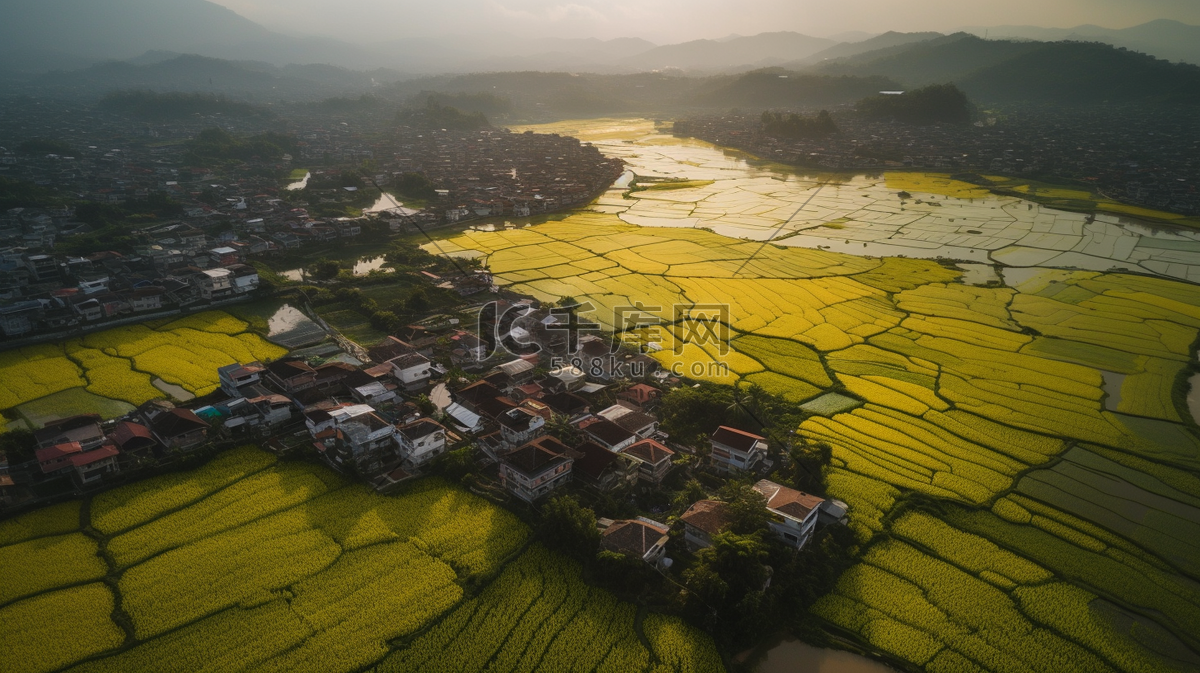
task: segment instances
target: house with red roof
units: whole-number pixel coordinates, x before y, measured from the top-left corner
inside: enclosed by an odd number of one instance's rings
[[[765,497],[767,510],[772,514],[769,524],[771,530],[785,543],[800,549],[808,542],[817,523],[820,508],[825,501],[823,498],[787,487],[763,478],[754,485],[754,489]]]
[[[766,458],[767,444],[765,437],[727,426],[719,426],[710,437],[712,461],[715,467],[722,472],[745,471],[752,471]]]
[[[621,454],[633,459],[638,466],[638,479],[656,485],[661,483],[673,466],[674,451],[654,439],[644,439],[622,450]]]
[[[570,449],[553,437],[543,436],[500,456],[500,466],[499,473],[502,486],[519,498],[531,503],[571,480],[574,460],[569,454]]]

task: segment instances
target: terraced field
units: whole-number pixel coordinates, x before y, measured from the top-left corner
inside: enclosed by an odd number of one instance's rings
[[[268,361],[284,356],[287,351],[248,331],[248,324],[222,311],[207,311],[168,322],[161,321],[111,329],[59,343],[34,346],[0,353],[0,409],[12,409],[29,424],[39,428],[41,418],[96,412],[105,417],[116,417],[151,399],[166,397],[166,393],[153,385],[155,379],[178,386],[194,396],[203,396],[218,388],[217,367],[237,362]]]
[[[525,549],[530,531],[515,516],[458,488],[428,479],[398,498],[378,496],[364,486],[348,483],[323,467],[276,461],[273,455],[248,447],[227,452],[197,471],[157,477],[95,496],[81,512],[80,502],[65,503],[0,523],[0,654],[0,670],[15,672],[76,671],[356,671],[380,662],[380,670],[460,670],[464,662],[495,670],[710,671],[722,668],[711,641],[672,618],[650,618],[643,628],[652,649],[638,641],[635,608],[581,582],[576,564],[536,546]],[[463,587],[487,582],[480,594],[469,597]]]
[[[1008,286],[967,286],[955,266],[922,259],[874,258],[834,252],[741,240],[706,231],[691,190],[717,196],[748,188],[739,180],[778,180],[703,146],[654,135],[648,127],[628,124],[610,133],[598,123],[595,142],[658,177],[715,181],[707,186],[608,195],[589,211],[535,226],[491,232],[470,231],[439,244],[443,250],[483,252],[500,283],[547,300],[569,295],[598,307],[591,317],[619,330],[613,307],[639,305],[665,324],[626,330],[628,341],[657,344],[660,363],[694,379],[758,385],[803,402],[816,412],[797,429],[804,438],[831,444],[834,459],[826,475],[830,494],[850,504],[851,525],[866,547],[863,559],[815,609],[830,627],[908,664],[930,671],[1200,671],[1200,508],[1200,440],[1173,387],[1195,366],[1200,320],[1200,286],[1142,275],[1047,269],[1007,275]],[[716,343],[687,343],[670,307],[728,304],[729,352]],[[1120,402],[1108,403],[1104,373],[1124,374]],[[632,216],[651,193],[655,222]],[[831,389],[861,404],[820,396]],[[819,208],[806,217],[818,220],[833,213]],[[1004,209],[1018,211],[1027,205],[1014,198]],[[762,209],[777,208],[763,191]],[[940,194],[912,193],[924,201]]]

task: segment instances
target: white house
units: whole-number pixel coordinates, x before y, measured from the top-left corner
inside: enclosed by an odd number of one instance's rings
[[[199,289],[201,296],[208,300],[223,298],[233,295],[232,274],[227,268],[215,268],[202,271],[193,277],[193,282]]]
[[[783,486],[769,480],[763,479],[754,484],[754,489],[763,495],[766,500],[766,507],[773,516],[769,522],[770,529],[784,542],[799,549],[803,547],[811,537],[824,499],[817,496]]]
[[[500,428],[501,435],[509,446],[515,447],[527,443],[540,435],[545,424],[545,419],[541,416],[528,409],[521,407],[516,407],[497,415],[496,420]]]
[[[764,437],[726,426],[721,426],[711,435],[712,460],[715,468],[726,473],[735,470],[754,470],[765,457],[767,450],[767,443]]]
[[[429,382],[431,364],[429,359],[419,353],[414,352],[403,355],[388,361],[392,366],[394,377],[408,390],[417,390],[425,386]]]
[[[447,432],[445,427],[430,419],[422,419],[399,427],[396,437],[400,449],[399,454],[406,464],[413,466],[418,466],[444,453],[446,448]]]

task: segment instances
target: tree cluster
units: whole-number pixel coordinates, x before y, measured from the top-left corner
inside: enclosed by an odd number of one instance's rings
[[[472,130],[489,129],[491,125],[485,116],[480,112],[466,113],[454,107],[441,104],[431,99],[422,107],[401,109],[397,115],[397,122],[402,125],[420,129]]]
[[[187,153],[186,162],[195,165],[201,165],[211,162],[260,160],[265,161],[279,161],[284,154],[298,152],[298,146],[295,138],[271,132],[248,137],[239,137],[219,128],[213,128],[202,131],[186,144]]]
[[[926,87],[898,94],[881,94],[864,98],[857,103],[858,112],[872,118],[891,119],[915,125],[928,125],[938,123],[965,124],[971,121],[974,108],[966,96],[955,84],[935,84]]]
[[[821,110],[818,114],[812,117],[806,117],[796,114],[787,114],[768,111],[764,111],[761,116],[761,123],[766,134],[775,137],[795,139],[818,137],[837,133],[839,129],[827,110]]]
[[[159,120],[180,118],[196,115],[221,115],[233,117],[270,117],[274,115],[269,111],[246,102],[230,100],[221,94],[196,92],[192,93],[176,92],[159,93],[151,90],[128,90],[109,93],[96,105],[99,109],[143,119]]]

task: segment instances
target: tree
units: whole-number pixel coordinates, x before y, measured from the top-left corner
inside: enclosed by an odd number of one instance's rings
[[[569,447],[574,447],[581,443],[582,439],[580,431],[575,426],[571,424],[568,416],[561,414],[553,414],[545,427],[546,433]]]
[[[707,498],[707,492],[701,483],[695,479],[690,479],[675,495],[673,501],[674,506],[681,511],[685,510],[697,501]]]
[[[315,279],[320,280],[331,280],[337,277],[341,269],[340,264],[335,260],[331,260],[327,258],[321,258],[312,264],[309,270],[310,275]]]
[[[596,526],[596,518],[593,511],[580,505],[575,497],[567,495],[551,498],[542,509],[541,537],[548,546],[556,548],[581,560],[587,560],[593,557],[599,545],[600,534]]]
[[[32,431],[22,428],[15,428],[0,435],[0,452],[6,456],[10,464],[17,465],[33,459],[38,446],[37,442]]]
[[[726,513],[729,524],[727,529],[742,535],[747,535],[767,529],[770,515],[766,508],[766,499],[748,483],[735,481],[729,483],[721,489],[720,495],[727,504]]]

